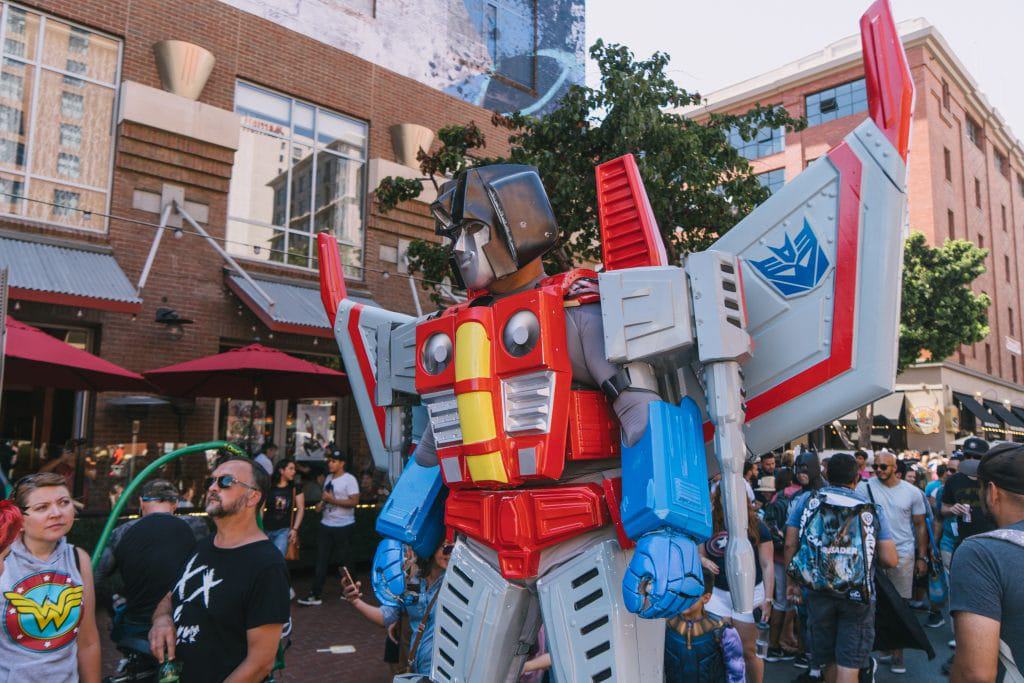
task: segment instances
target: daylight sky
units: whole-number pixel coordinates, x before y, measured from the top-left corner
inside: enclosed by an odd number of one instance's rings
[[[678,85],[704,94],[754,76],[814,52],[836,40],[857,32],[859,17],[871,2],[864,0],[586,0],[587,46],[599,37],[608,42],[624,43],[642,58],[659,49],[671,55],[670,70]],[[1019,50],[1024,38],[1024,0],[891,0],[896,21],[924,16],[939,30],[989,101],[998,110],[1018,140],[1024,140],[1024,81]],[[588,64],[588,82],[594,83],[596,70],[592,63]]]

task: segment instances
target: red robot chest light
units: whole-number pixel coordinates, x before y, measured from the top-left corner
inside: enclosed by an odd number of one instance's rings
[[[437,318],[421,323],[416,330],[417,363],[416,387],[428,409],[444,480],[452,489],[514,487],[530,480],[558,480],[568,459],[608,458],[618,455],[618,427],[600,391],[574,390],[566,337],[564,276],[546,279],[540,287],[495,301],[479,298],[450,309]]]

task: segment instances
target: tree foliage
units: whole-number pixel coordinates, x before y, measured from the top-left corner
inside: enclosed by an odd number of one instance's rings
[[[923,234],[914,232],[905,243],[898,367],[900,371],[917,361],[925,350],[933,359],[942,360],[953,354],[961,344],[972,344],[982,340],[989,334],[987,310],[992,302],[986,294],[974,294],[970,284],[986,270],[984,262],[989,252],[963,240],[947,240],[942,246],[932,247],[927,244]]]
[[[740,115],[711,114],[698,121],[678,114],[677,109],[700,104],[701,97],[678,86],[666,73],[670,58],[662,52],[640,61],[626,47],[598,42],[589,51],[602,73],[598,87],[572,86],[555,110],[540,119],[524,115],[494,116],[494,122],[509,129],[511,148],[508,159],[490,159],[477,155],[486,142],[476,125],[448,127],[439,132],[440,148],[432,154],[420,153],[421,170],[427,176],[456,173],[469,166],[504,161],[537,165],[562,230],[562,247],[550,256],[560,270],[582,261],[600,262],[600,234],[596,208],[595,165],[630,152],[634,154],[671,261],[678,262],[685,253],[704,249],[767,198],[769,193],[756,179],[747,160],[728,142],[728,133],[734,129],[747,141],[753,140],[761,128],[801,129],[805,122],[792,118],[782,108],[757,106]],[[409,181],[383,180],[376,195],[382,212],[419,193]],[[448,262],[442,248],[437,246],[418,248],[416,258],[410,257],[411,268],[422,273],[436,272]]]

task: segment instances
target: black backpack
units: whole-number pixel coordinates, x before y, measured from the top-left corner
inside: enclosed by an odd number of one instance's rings
[[[770,531],[775,551],[782,552],[784,548],[786,523],[793,496],[786,496],[780,491],[773,501],[767,504],[763,509],[763,521]]]

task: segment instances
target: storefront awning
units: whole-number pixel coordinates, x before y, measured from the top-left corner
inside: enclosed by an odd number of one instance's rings
[[[1014,414],[1016,416],[1024,423],[1024,407],[1020,406],[1012,405],[1011,410]]]
[[[965,394],[953,392],[954,399],[960,403],[963,409],[973,414],[980,422],[985,427],[989,429],[1001,430],[1002,427],[998,420],[973,398]]]
[[[1013,429],[1024,430],[1024,422],[1002,404],[991,400],[985,400],[984,404],[994,415],[1005,423],[1009,427]]]
[[[9,298],[54,304],[119,312],[136,313],[141,311],[142,301],[110,252],[84,246],[80,248],[20,239],[0,234],[0,269],[7,268],[9,275]]]
[[[235,273],[227,273],[226,278],[227,285],[270,331],[331,338],[333,334],[317,288],[259,278],[253,278],[258,285],[274,302],[272,307],[266,298],[249,282]],[[349,295],[350,299],[363,304],[373,306],[377,305],[373,300]]]

